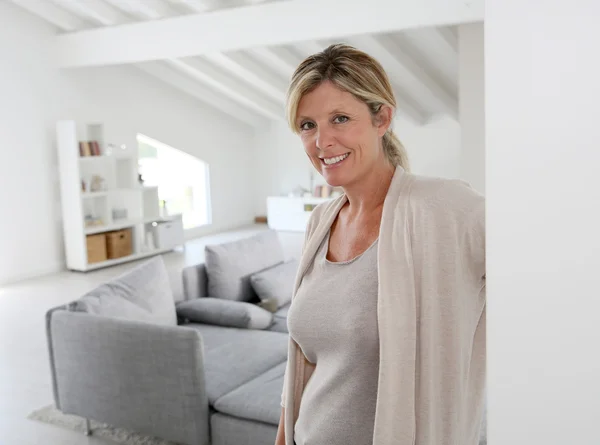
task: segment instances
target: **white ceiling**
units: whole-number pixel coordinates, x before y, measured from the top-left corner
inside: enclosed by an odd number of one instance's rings
[[[384,33],[374,33],[355,35],[328,41],[319,40],[301,41],[292,44],[247,48],[242,50],[219,52],[212,51],[197,56],[137,62],[132,64],[144,72],[246,123],[258,125],[268,120],[282,120],[284,116],[284,102],[287,83],[294,69],[306,56],[319,51],[332,42],[346,42],[366,51],[380,61],[389,74],[398,99],[398,113],[418,124],[424,123],[434,116],[443,114],[456,119],[458,112],[458,54],[456,28],[452,26],[437,26]],[[136,23],[167,20],[177,17],[209,13],[237,8],[256,8],[258,4],[275,3],[270,1],[250,0],[8,0],[55,25],[61,35]]]

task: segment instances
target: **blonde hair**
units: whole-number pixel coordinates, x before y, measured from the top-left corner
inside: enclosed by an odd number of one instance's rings
[[[321,52],[310,56],[303,61],[294,72],[288,89],[286,111],[288,123],[295,133],[299,132],[296,123],[298,106],[303,96],[313,90],[324,81],[329,81],[342,90],[350,93],[367,105],[374,121],[383,104],[396,110],[396,99],[387,74],[379,62],[367,54],[347,44],[333,44]],[[409,162],[405,148],[390,127],[383,137],[383,149],[387,160],[394,166],[399,166],[409,171]]]

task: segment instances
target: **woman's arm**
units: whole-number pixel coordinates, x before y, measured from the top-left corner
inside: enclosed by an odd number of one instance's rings
[[[282,408],[281,413],[277,434],[276,438],[275,445],[285,445],[285,420],[284,422],[285,416],[285,408]]]

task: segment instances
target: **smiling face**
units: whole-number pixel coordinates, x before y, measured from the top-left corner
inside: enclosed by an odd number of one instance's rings
[[[320,172],[328,184],[332,186],[349,187],[364,178],[367,174],[379,171],[380,167],[385,166],[386,160],[381,145],[381,140],[390,123],[391,109],[383,106],[375,122],[367,105],[349,93],[338,88],[327,80],[313,90],[303,96],[298,105],[296,124],[307,155],[316,169]]]

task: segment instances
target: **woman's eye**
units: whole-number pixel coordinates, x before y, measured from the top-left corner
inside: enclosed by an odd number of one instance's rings
[[[334,118],[334,122],[337,123],[344,123],[348,121],[348,117],[346,116],[337,116]]]
[[[304,131],[309,130],[313,128],[314,128],[314,124],[311,122],[304,122],[300,125],[300,129]]]

